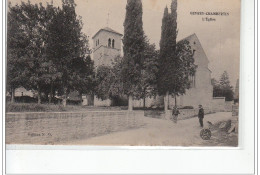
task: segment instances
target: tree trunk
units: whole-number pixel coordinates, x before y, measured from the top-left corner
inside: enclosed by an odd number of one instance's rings
[[[168,100],[169,92],[167,91],[165,96],[164,99],[164,105],[165,115],[167,112],[169,103],[168,105],[169,100],[168,102]]]
[[[15,88],[11,88],[11,103],[14,103],[15,93]]]
[[[145,102],[146,98],[146,88],[144,88],[144,93],[143,91],[144,94],[143,103],[143,107],[145,110],[146,104],[146,100]]]
[[[48,103],[51,104],[52,98],[52,93],[50,92],[48,96]]]
[[[50,104],[52,100],[53,90],[53,83],[51,81],[51,88],[49,96],[49,104]]]
[[[168,109],[170,109],[170,95],[168,95]]]
[[[133,99],[132,95],[129,95],[128,100],[128,110],[131,111],[133,110]]]
[[[177,106],[177,98],[175,94],[175,106]]]
[[[37,85],[38,95],[38,104],[41,104],[41,92],[40,87],[41,86]]]
[[[56,90],[54,88],[52,91],[52,98],[53,100],[56,94]]]
[[[63,106],[65,107],[67,103],[67,89],[68,88],[64,87],[64,96],[62,102]]]
[[[81,105],[83,105],[82,92],[79,92],[80,104]]]

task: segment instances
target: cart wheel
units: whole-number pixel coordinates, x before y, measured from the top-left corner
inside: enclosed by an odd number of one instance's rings
[[[204,140],[209,140],[211,137],[211,131],[208,129],[202,129],[200,133],[200,137]]]

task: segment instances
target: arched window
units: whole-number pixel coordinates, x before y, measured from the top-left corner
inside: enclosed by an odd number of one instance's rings
[[[108,47],[111,47],[111,39],[109,37],[108,42]]]
[[[115,44],[115,40],[113,38],[112,43],[112,48],[114,48]]]

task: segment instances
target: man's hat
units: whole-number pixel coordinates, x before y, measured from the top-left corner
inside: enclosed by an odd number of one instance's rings
[[[202,107],[201,103],[199,106],[200,107]]]

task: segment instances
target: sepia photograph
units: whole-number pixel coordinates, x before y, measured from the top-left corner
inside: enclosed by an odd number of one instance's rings
[[[6,11],[7,23],[6,27],[7,37],[6,48],[5,137],[6,145],[66,145],[121,146],[214,147],[230,147],[235,148],[239,146],[239,118],[240,56],[240,0],[83,0],[8,0]]]

